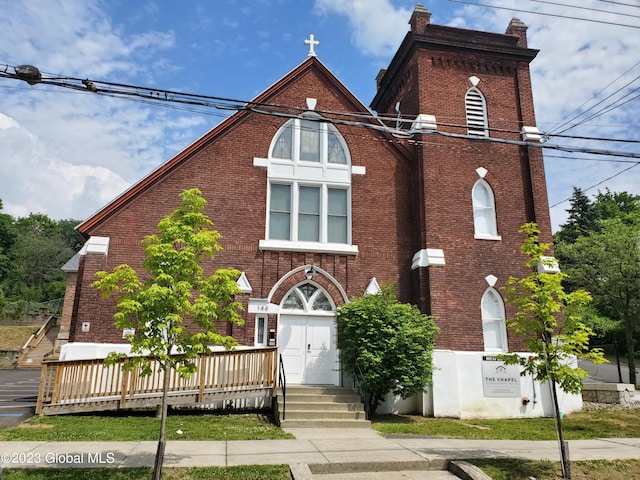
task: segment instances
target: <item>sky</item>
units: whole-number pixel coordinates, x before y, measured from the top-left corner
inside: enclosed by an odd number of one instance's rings
[[[138,0],[0,0],[0,66],[34,65],[46,73],[249,101],[305,60],[309,50],[304,41],[312,33],[320,43],[315,49],[319,59],[367,106],[374,97],[376,73],[387,66],[405,34],[416,0]],[[40,212],[54,219],[86,219],[224,119],[230,113],[213,109],[178,109],[41,85],[31,86],[19,80],[0,78],[0,197],[4,212],[17,218]],[[573,137],[549,136],[545,143],[613,152],[640,152],[640,55],[640,0],[559,0],[421,0],[432,13],[431,23],[499,33],[503,33],[514,16],[526,23],[529,47],[541,50],[530,66],[538,127],[542,132]],[[640,158],[562,152],[545,148],[545,166],[551,217],[554,230],[564,223],[574,186],[591,196],[607,190],[640,194]]]

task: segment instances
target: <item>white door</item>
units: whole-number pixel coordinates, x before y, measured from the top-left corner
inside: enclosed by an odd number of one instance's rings
[[[336,344],[337,336],[335,318],[326,316],[286,315],[281,315],[278,330],[278,340],[279,350],[282,355],[287,382],[293,384],[339,385],[338,358]]]

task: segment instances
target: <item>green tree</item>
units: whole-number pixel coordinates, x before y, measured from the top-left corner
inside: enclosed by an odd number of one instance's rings
[[[583,290],[577,290],[570,293],[565,292],[561,282],[568,276],[563,273],[550,273],[539,270],[539,266],[551,266],[554,262],[544,255],[550,249],[550,244],[540,243],[539,238],[540,231],[535,223],[529,223],[522,226],[519,231],[527,236],[521,247],[521,253],[529,259],[524,264],[531,269],[531,273],[523,278],[510,277],[504,288],[508,301],[516,306],[516,312],[513,318],[507,320],[507,325],[515,334],[525,336],[525,342],[529,351],[536,355],[524,357],[514,353],[499,355],[508,364],[519,364],[522,368],[522,375],[531,375],[536,380],[550,383],[562,458],[563,478],[568,478],[568,461],[563,438],[556,389],[557,384],[567,393],[580,394],[582,387],[582,380],[588,376],[586,370],[569,366],[569,362],[573,357],[590,359],[593,363],[601,363],[605,361],[601,350],[589,350],[589,339],[593,334],[592,330],[582,322],[582,315],[591,299],[590,294]]]
[[[616,218],[620,219],[626,223],[637,223],[640,219],[640,196],[630,194],[626,192],[612,192],[607,189],[605,192],[599,192],[593,205],[595,210],[597,219],[601,221]],[[587,231],[582,234],[585,235],[593,231],[598,231],[600,227],[599,223],[596,228]]]
[[[359,368],[364,389],[368,395],[368,408],[372,415],[389,392],[406,398],[423,391],[425,387],[431,383],[433,342],[438,329],[431,318],[421,313],[417,307],[413,305],[399,303],[390,287],[386,287],[378,294],[361,296],[338,308],[337,322],[338,326],[338,343],[343,369],[350,373]]]
[[[11,269],[11,262],[9,252],[16,239],[16,235],[13,217],[7,214],[0,214],[0,283]],[[2,203],[0,199],[0,211],[2,208]]]
[[[61,268],[82,246],[81,236],[72,228],[80,222],[73,220],[54,221],[44,214],[32,214],[27,217],[15,219],[7,215],[0,215],[0,283],[6,295],[14,300],[21,299],[30,302],[38,302],[63,298],[66,286],[66,277]]]
[[[78,252],[84,244],[85,240],[74,228],[82,222],[72,219],[64,219],[57,222],[58,233],[68,247],[72,249],[74,252]]]
[[[554,241],[559,242],[574,243],[577,238],[590,232],[597,228],[597,219],[598,213],[592,201],[583,193],[581,189],[574,187],[572,196],[570,200],[570,208],[567,210],[568,214],[568,220],[554,236]]]
[[[574,259],[567,272],[577,282],[593,292],[596,306],[601,313],[614,320],[620,320],[624,328],[629,370],[629,383],[636,385],[635,362],[635,338],[640,320],[640,224],[628,222],[621,218],[614,218],[600,222],[600,230],[579,238],[573,245],[558,245],[559,250],[563,252],[563,256]]]
[[[39,302],[63,297],[66,284],[64,272],[60,268],[75,253],[58,236],[45,234],[40,234],[35,231],[28,229],[24,231],[18,228],[18,235],[9,252],[11,269],[5,276],[4,286],[8,295],[15,298],[21,298],[28,301]]]
[[[218,242],[220,235],[203,211],[206,201],[198,189],[189,189],[181,193],[182,202],[178,208],[158,223],[158,233],[145,237],[145,258],[143,265],[146,275],[141,280],[133,268],[125,264],[116,266],[111,273],[99,272],[93,286],[102,292],[104,299],[117,294],[115,325],[120,329],[136,329],[127,338],[132,345],[131,356],[125,358],[124,369],[140,368],[143,376],[151,374],[150,362],[153,356],[159,362],[164,375],[159,438],[153,475],[154,480],[160,479],[164,455],[169,371],[174,370],[183,377],[189,377],[197,370],[195,359],[209,352],[211,345],[223,345],[228,349],[237,344],[233,338],[219,334],[214,322],[225,320],[240,325],[244,323],[238,312],[242,306],[233,298],[239,291],[236,282],[240,272],[232,269],[218,269],[211,277],[205,274],[202,264],[222,249]],[[107,356],[107,364],[112,364],[124,357],[114,353]]]

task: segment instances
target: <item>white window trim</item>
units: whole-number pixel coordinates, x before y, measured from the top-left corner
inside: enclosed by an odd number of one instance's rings
[[[266,347],[268,339],[268,315],[264,314],[256,315],[255,324],[254,345],[258,347]],[[260,320],[264,321],[263,335],[261,340],[259,337],[259,328],[258,328]]]
[[[477,137],[489,137],[488,122],[486,99],[482,93],[477,87],[473,86],[465,93],[465,108],[467,128],[467,135]],[[480,107],[471,104],[469,95],[473,93],[480,101]],[[480,119],[482,119],[482,125],[479,124]]]
[[[498,226],[497,221],[497,214],[495,200],[495,195],[492,188],[487,181],[481,178],[475,182],[471,190],[471,195],[473,215],[474,231],[474,238],[481,240],[492,240],[494,241],[502,239],[500,235],[497,235]],[[488,207],[482,207],[485,211],[490,211],[492,215],[492,225],[496,232],[495,234],[491,233],[476,232],[476,216],[480,207],[475,206],[475,191],[481,184],[487,191],[489,195],[491,205]]]
[[[347,160],[346,164],[328,163],[328,142],[326,141],[329,127],[327,123],[321,123],[321,162],[299,160],[299,128],[293,128],[292,160],[271,157],[275,142],[270,147],[270,157],[266,159],[262,158],[254,158],[254,167],[266,167],[268,176],[266,217],[264,239],[259,241],[259,250],[331,253],[345,255],[357,255],[359,251],[357,245],[352,245],[352,222],[351,177],[355,175],[365,175],[366,167],[352,166],[349,150],[342,136],[337,131],[339,140],[343,146]],[[304,186],[320,188],[320,237],[318,242],[298,241],[299,199],[299,188]],[[271,184],[291,185],[290,240],[269,239],[270,220]],[[339,189],[347,191],[347,243],[328,242],[328,189]],[[282,129],[288,127],[286,122],[274,136],[274,140],[278,138]]]
[[[298,284],[287,292],[288,293],[284,296],[280,305],[280,314],[304,314],[310,316],[335,316],[336,306],[332,298],[326,290],[319,284],[313,281],[306,280]],[[284,308],[283,306],[289,296],[295,292],[302,302],[303,308],[301,309],[292,309]],[[329,302],[333,310],[312,310],[316,299],[321,295],[325,295]],[[303,293],[297,290],[308,282],[318,288],[308,300]]]
[[[343,185],[335,185],[324,183],[315,183],[294,181],[292,182],[286,182],[275,180],[269,182],[269,188],[267,202],[267,218],[265,236],[266,240],[279,242],[286,241],[281,239],[275,240],[269,239],[269,232],[271,193],[271,185],[275,184],[280,185],[291,185],[291,193],[290,228],[290,234],[291,238],[289,242],[304,244],[308,244],[333,245],[333,242],[328,242],[328,218],[329,220],[328,205],[328,189],[347,190],[347,243],[334,243],[337,245],[351,245],[351,189]],[[320,237],[318,242],[309,242],[297,240],[298,236],[299,218],[299,191],[300,187],[311,187],[320,189],[319,233]]]
[[[259,245],[259,250],[272,251],[312,252],[343,255],[357,255],[359,252],[357,245],[351,245],[336,243],[303,242],[301,241],[275,240],[270,240],[260,240]]]
[[[474,234],[474,239],[482,240],[499,241],[503,238],[499,235],[479,234]]]
[[[506,326],[506,313],[503,299],[494,287],[489,287],[484,292],[481,298],[480,306],[481,308],[481,315],[483,331],[483,347],[485,352],[508,352],[508,338]],[[485,325],[490,323],[497,323],[500,327],[501,342],[504,347],[500,349],[496,348],[487,348],[484,337]],[[490,292],[498,297],[500,302],[501,318],[495,318],[485,319],[483,306],[485,297]]]

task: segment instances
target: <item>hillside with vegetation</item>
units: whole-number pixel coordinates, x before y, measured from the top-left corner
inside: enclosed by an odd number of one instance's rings
[[[26,217],[15,218],[2,212],[2,203],[0,199],[0,318],[19,320],[26,314],[36,312],[43,307],[55,313],[60,311],[66,285],[66,275],[60,268],[83,246],[84,240],[74,229],[81,221],[71,219],[65,220],[53,220],[43,214],[31,214]]]

